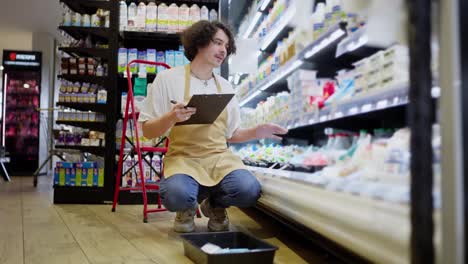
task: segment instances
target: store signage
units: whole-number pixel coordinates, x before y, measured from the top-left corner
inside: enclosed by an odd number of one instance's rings
[[[37,67],[41,65],[41,54],[42,53],[38,52],[12,51],[4,50],[3,57],[3,64],[7,66],[24,66]]]

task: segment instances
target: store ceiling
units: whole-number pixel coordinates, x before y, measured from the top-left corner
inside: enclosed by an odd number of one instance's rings
[[[56,36],[60,35],[58,34],[57,27],[61,20],[63,10],[62,9],[58,0],[17,0],[13,1],[5,0],[1,0],[0,17],[0,32],[12,32],[16,31],[29,32],[46,32]]]

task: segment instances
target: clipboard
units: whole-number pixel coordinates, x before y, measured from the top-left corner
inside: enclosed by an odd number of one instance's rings
[[[193,95],[187,105],[187,107],[192,107],[196,108],[196,113],[187,120],[183,122],[175,123],[176,126],[182,125],[211,124],[215,121],[226,107],[231,100],[235,94],[201,94],[199,95]]]

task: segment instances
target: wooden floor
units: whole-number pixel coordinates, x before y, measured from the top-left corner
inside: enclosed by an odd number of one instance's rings
[[[174,214],[169,212],[150,214],[149,224],[142,223],[142,207],[138,205],[118,206],[115,213],[111,213],[111,205],[52,205],[53,190],[50,177],[40,177],[38,188],[33,188],[31,177],[13,177],[12,182],[7,183],[0,179],[0,264],[78,263],[114,264],[121,263],[147,264],[152,263],[192,263],[184,255],[182,243],[177,234],[172,231]],[[275,263],[329,263],[326,255],[310,247],[305,239],[291,238],[290,232],[254,209],[243,211],[234,208],[229,210],[231,229],[250,233],[279,247],[275,257]],[[206,230],[207,218],[196,219],[198,233]]]

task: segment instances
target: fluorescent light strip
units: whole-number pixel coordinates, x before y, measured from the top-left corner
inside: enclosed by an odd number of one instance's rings
[[[261,10],[262,12],[265,11],[266,7],[270,4],[271,0],[263,0],[262,4],[260,8],[260,12]]]
[[[260,88],[261,92],[265,90],[278,81],[293,71],[299,67],[303,64],[303,61],[301,60],[297,60],[293,63],[287,68],[279,74],[273,79],[271,80]]]
[[[242,107],[254,98],[258,96],[262,91],[260,90],[255,91],[252,95],[249,96],[245,99],[239,104],[240,106],[241,107]]]
[[[248,28],[245,32],[243,36],[244,39],[247,39],[251,35],[253,30],[258,23],[258,22],[262,15],[262,13],[257,11],[251,23]]]
[[[274,40],[279,34],[288,24],[296,12],[295,7],[296,6],[291,6],[290,9],[285,16],[284,19],[281,19],[280,25],[277,26],[273,31],[268,34],[264,40],[262,47],[261,45],[261,50],[266,50],[266,49]]]
[[[338,39],[340,37],[346,33],[343,30],[339,29],[335,31],[328,37],[323,39],[319,44],[315,45],[314,46],[311,50],[305,53],[304,58],[308,59],[330,44],[331,43]]]

